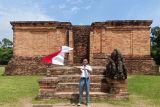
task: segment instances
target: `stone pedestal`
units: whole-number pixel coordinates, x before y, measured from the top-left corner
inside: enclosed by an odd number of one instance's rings
[[[106,81],[107,81],[108,89],[108,93],[112,95],[111,96],[114,98],[112,99],[128,99],[129,98],[128,89],[127,83],[127,79],[125,80],[115,80],[107,78]]]

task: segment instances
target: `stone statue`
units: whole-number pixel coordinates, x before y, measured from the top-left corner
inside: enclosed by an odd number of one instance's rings
[[[106,67],[107,72],[106,73],[107,78],[118,80],[123,80],[127,79],[127,70],[123,56],[122,57],[121,52],[117,49],[113,49],[115,50],[111,53],[111,57],[109,57],[109,61]]]

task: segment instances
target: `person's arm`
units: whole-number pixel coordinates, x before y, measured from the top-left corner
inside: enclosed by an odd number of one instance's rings
[[[81,73],[83,69],[83,67],[81,66],[74,66],[74,68],[79,69],[79,71],[78,69],[79,73]]]
[[[80,69],[81,73],[84,69],[85,70],[82,66]]]
[[[86,68],[89,73],[92,73],[92,69],[91,66],[87,66]]]

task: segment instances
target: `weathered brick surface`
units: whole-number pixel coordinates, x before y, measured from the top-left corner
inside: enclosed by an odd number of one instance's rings
[[[68,22],[57,22],[51,21],[45,22],[41,21],[35,22],[37,21],[31,22],[11,22],[13,29],[13,41],[14,43],[13,48],[13,52],[14,56],[11,60],[6,69],[6,74],[10,75],[19,74],[19,75],[24,74],[28,75],[31,74],[42,74],[46,69],[46,65],[44,65],[39,61],[34,61],[37,57],[41,57],[55,51],[59,50],[62,45],[68,45],[73,47],[74,51],[66,55],[65,60],[66,64],[75,65],[79,65],[84,57],[89,59],[91,65],[105,66],[107,63],[107,59],[113,50],[113,49],[118,48],[124,56],[130,56],[130,58],[126,58],[126,63],[129,70],[128,72],[131,73],[152,74],[158,72],[152,59],[150,58],[146,58],[146,56],[150,56],[150,25],[153,21],[145,20],[122,20],[118,21],[114,20],[113,21],[99,22],[95,22],[90,25],[92,26],[86,25],[88,26],[73,26]]]
[[[109,93],[113,95],[112,97],[118,99],[128,99],[129,97],[128,91],[127,80],[115,80],[107,79],[107,82]]]
[[[75,74],[71,75],[62,75],[58,76],[59,78],[59,82],[77,82],[78,83],[80,79],[80,75],[76,75]],[[105,83],[106,82],[106,78],[103,74],[101,75],[91,75],[90,77],[90,81],[93,83]]]
[[[154,74],[158,73],[158,67],[153,60],[154,59],[149,56],[151,55],[147,55],[145,56],[124,56],[126,65],[128,70],[128,73],[131,74]],[[96,57],[96,56],[95,54],[93,58],[95,58],[92,63],[92,65],[102,65],[100,66],[104,65],[103,66],[107,65],[108,61],[108,57],[110,56],[106,55],[103,55],[103,57]]]
[[[31,57],[13,57],[9,62],[7,68],[6,66],[5,74],[8,75],[33,75],[37,74],[41,75],[45,75],[47,70],[46,71],[47,65],[43,64],[40,60],[42,58],[38,57],[33,57],[35,58]]]
[[[51,94],[53,95],[57,90],[57,88],[59,81],[60,80],[56,77],[45,77],[40,80],[39,81],[39,93],[37,97],[38,98],[42,98],[42,96],[48,96],[48,94],[52,95]]]
[[[145,56],[150,56],[150,30],[149,32],[151,21],[108,21],[106,22],[98,22],[92,23],[91,28],[92,29],[90,33],[90,61],[91,65],[99,65],[104,66],[106,65],[108,56],[110,55],[114,48],[115,49],[119,49],[124,56],[130,56],[130,58],[126,58],[126,63],[129,70],[128,72],[131,73],[136,73],[149,74],[156,73],[157,69],[152,58],[148,57]]]
[[[48,64],[42,62],[41,60],[42,56],[40,57],[41,56],[33,57],[22,57],[22,56],[20,57],[14,56],[9,62],[5,70],[5,75],[46,75],[47,73],[47,69],[50,68],[54,68],[58,67],[58,65]],[[64,63],[66,64],[68,63],[67,60],[66,58]],[[51,74],[56,75],[56,73],[52,73],[52,72],[51,70]]]
[[[76,69],[77,65],[76,67],[70,66],[59,66],[61,67],[57,67],[49,68],[49,69],[51,73],[51,75],[80,75],[81,73],[77,67]],[[101,75],[105,74],[105,70],[106,68],[102,66],[92,66],[93,70],[92,75]]]
[[[140,56],[135,56],[137,57],[126,57],[126,64],[128,71],[128,73],[133,74],[154,74],[158,73],[158,66],[156,66],[155,62],[153,60],[150,56],[142,56],[144,57]]]
[[[49,98],[68,98],[70,99],[75,98],[73,99],[78,98],[79,88],[80,74],[75,74],[80,71],[79,69],[75,69],[75,67],[71,67],[66,66],[62,67],[54,67],[54,69],[49,68],[48,70],[52,70],[54,72],[51,77],[47,77],[43,78],[39,81],[39,93],[38,98],[42,99]],[[93,66],[93,71],[90,77],[90,93],[92,93],[91,96],[93,98],[98,98],[98,99],[102,98],[111,99],[111,98],[116,99],[127,99],[128,97],[127,86],[127,82],[122,80],[123,81],[118,81],[110,80],[106,79],[106,77],[104,71],[105,70],[104,67],[97,67]],[[65,73],[66,70],[66,72],[72,71],[72,74],[68,73]],[[59,72],[58,74],[57,76],[57,72]],[[64,73],[66,74],[64,76]],[[99,72],[101,73],[96,73]],[[112,91],[114,92],[109,92]],[[55,76],[54,74],[55,72]],[[94,76],[93,74],[94,72]]]
[[[56,93],[49,93],[42,96],[43,98],[47,99],[51,98],[54,99],[58,98],[63,99],[67,99],[74,100],[72,101],[78,100],[79,94],[78,92],[58,92]],[[96,99],[111,99],[111,96],[113,99],[112,95],[108,94],[109,93],[99,92],[90,92],[90,96],[93,100],[93,98]],[[85,92],[83,96],[85,96],[83,98],[87,97],[86,96]]]
[[[123,55],[145,55],[150,55],[150,41],[149,43],[150,39],[149,40],[150,35],[149,31],[149,27],[151,23],[150,21],[145,21],[145,23],[142,21],[109,21],[107,22],[100,22],[94,23],[91,25],[92,29],[91,40],[91,53],[107,53],[108,55],[116,48],[120,49]],[[144,49],[145,51],[145,52],[143,51]],[[139,49],[140,48],[142,49]]]
[[[85,58],[89,59],[89,39],[90,31],[91,27],[89,26],[85,26],[81,25],[80,27],[80,25],[76,26],[78,25],[72,27],[73,34],[74,44],[74,51],[73,49],[74,53],[74,57],[73,55],[74,59],[74,63],[82,63],[82,60]]]
[[[68,29],[70,29],[71,25],[70,23],[66,22],[38,22],[34,21],[36,22],[11,22],[11,23],[13,27],[14,34],[13,37],[14,44],[13,49],[14,56],[18,56],[31,57],[37,56],[46,55],[52,52],[59,50],[62,45],[67,45],[68,43],[67,39]]]

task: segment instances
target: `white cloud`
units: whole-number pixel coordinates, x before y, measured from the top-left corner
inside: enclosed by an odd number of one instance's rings
[[[77,13],[79,8],[75,6],[71,8],[71,12],[76,14]]]
[[[58,6],[60,10],[61,9],[63,9],[67,6],[64,4],[62,4]]]
[[[89,5],[84,8],[87,10],[91,8],[91,5]]]
[[[85,24],[81,22],[80,24],[79,22],[79,25],[83,25]]]
[[[15,7],[11,8],[13,7],[8,8],[10,7],[4,7],[0,6],[1,7],[0,10],[0,40],[4,38],[8,38],[12,40],[13,36],[12,38],[12,31],[10,23],[10,21],[43,21],[54,20],[43,13],[43,12],[38,5],[36,5],[32,7],[26,7],[28,6],[24,7],[24,5],[21,9],[21,7],[18,7],[18,9]]]
[[[81,0],[67,0],[67,2],[71,3],[69,4],[75,4],[73,5],[83,3],[83,1]]]

